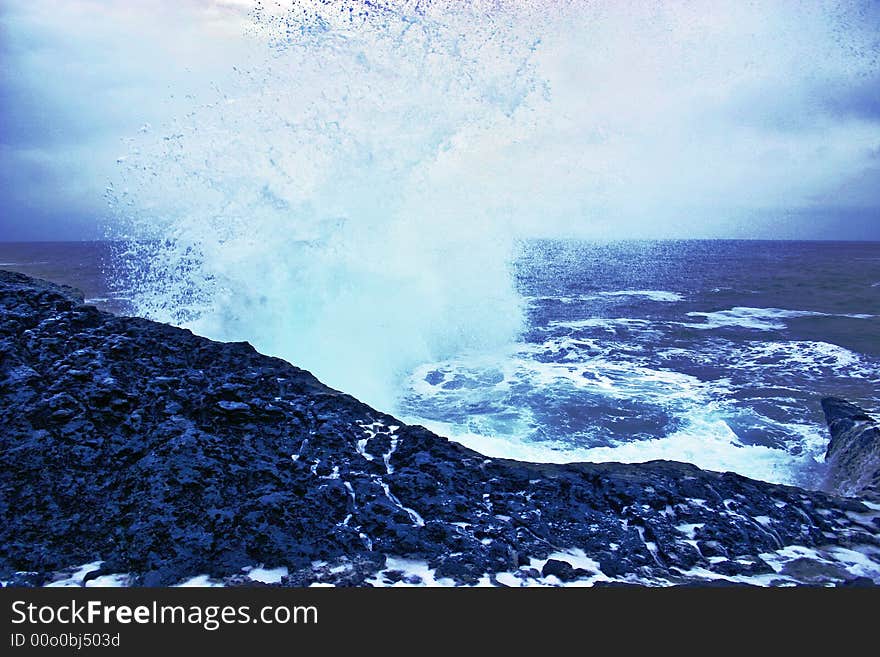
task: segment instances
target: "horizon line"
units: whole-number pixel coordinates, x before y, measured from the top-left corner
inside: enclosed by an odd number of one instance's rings
[[[541,241],[617,242],[710,242],[714,241],[741,242],[818,242],[841,243],[880,243],[880,237],[874,238],[813,238],[807,237],[799,238],[781,237],[777,238],[751,237],[586,237],[566,236],[554,237],[543,236],[535,237],[515,238],[516,242]],[[152,242],[163,241],[164,237],[152,239],[66,239],[0,240],[0,244],[4,245],[43,244],[122,244],[130,242]]]

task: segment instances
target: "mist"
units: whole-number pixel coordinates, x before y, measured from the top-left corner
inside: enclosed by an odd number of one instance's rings
[[[532,89],[527,91],[528,114],[484,132],[462,130],[455,158],[440,161],[429,179],[436,199],[463,194],[459,184],[466,170],[470,193],[509,213],[509,229],[518,236],[623,238],[688,237],[880,239],[880,70],[878,66],[879,9],[872,3],[610,3],[475,3],[472,11],[489,22],[497,19],[511,50],[527,45]],[[0,240],[96,239],[113,232],[119,215],[106,204],[106,188],[133,174],[126,163],[147,133],[159,139],[170,134],[175,121],[242,89],[240,70],[265,62],[273,35],[254,27],[253,4],[247,1],[57,2],[33,0],[0,4],[0,176]],[[400,2],[385,5],[392,14],[422,13],[442,23],[452,4]],[[505,66],[501,52],[488,66]]]

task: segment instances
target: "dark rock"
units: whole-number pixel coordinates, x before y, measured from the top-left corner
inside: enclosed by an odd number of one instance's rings
[[[861,576],[846,580],[838,586],[844,587],[861,588],[877,587],[877,584],[873,580],[867,577]]]
[[[252,409],[247,403],[222,400],[216,403],[222,410],[228,413],[247,413]]]
[[[570,581],[574,579],[574,568],[567,562],[550,558],[543,567],[541,572],[544,577],[552,575],[563,581]]]
[[[594,574],[587,570],[579,568],[575,568],[569,563],[565,561],[553,559],[549,559],[542,569],[542,575],[545,577],[552,575],[556,577],[561,581],[568,582],[586,578]]]
[[[753,562],[749,561],[728,560],[716,563],[713,567],[713,571],[723,575],[733,576],[744,575],[757,575],[766,574],[774,572],[772,568],[762,560],[759,559]]]
[[[99,574],[128,574],[135,585],[163,586],[204,574],[232,585],[249,585],[248,567],[288,567],[283,586],[363,586],[375,581],[417,583],[421,576],[398,565],[413,562],[459,584],[473,584],[507,572],[526,582],[541,577],[529,564],[560,551],[582,551],[611,579],[674,585],[754,577],[765,583],[773,566],[778,573],[770,583],[837,584],[855,579],[834,548],[857,550],[876,564],[879,544],[876,508],[838,495],[875,490],[868,475],[873,438],[869,422],[843,403],[825,404],[832,430],[831,467],[837,474],[834,495],[756,481],[673,462],[538,464],[488,458],[417,426],[409,426],[319,382],[313,375],[281,360],[260,355],[248,343],[218,343],[184,330],[136,318],[116,317],[86,306],[70,289],[0,271],[0,582],[29,587],[68,577],[80,565],[103,560]],[[562,560],[550,559],[543,570],[566,582],[593,575]]]
[[[832,436],[826,453],[827,473],[823,488],[827,491],[850,497],[861,497],[880,502],[880,425],[862,409],[855,405],[837,398],[830,397],[822,399],[822,407]]]
[[[598,581],[593,585],[597,588],[606,588],[635,589],[642,588],[642,585],[631,582],[619,581]]]
[[[830,564],[803,557],[788,562],[782,569],[782,574],[793,576],[799,580],[799,581],[821,583],[831,580],[837,580],[841,581],[847,579],[847,571],[843,566],[836,564]]]
[[[687,584],[682,586],[689,588],[747,588],[753,586],[745,583],[723,579],[711,579],[697,582],[690,582]]]

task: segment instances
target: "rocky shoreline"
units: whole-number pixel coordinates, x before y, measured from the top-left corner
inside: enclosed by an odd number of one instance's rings
[[[486,457],[417,426],[409,426],[319,382],[313,375],[284,361],[259,354],[247,343],[217,343],[181,329],[141,319],[114,316],[83,304],[75,290],[0,271],[0,582],[18,586],[57,584],[177,585],[183,583],[310,585],[480,584],[675,585],[679,584],[858,585],[880,582],[880,428],[864,411],[839,399],[822,402],[832,431],[824,492],[766,483],[677,462],[534,464]]]

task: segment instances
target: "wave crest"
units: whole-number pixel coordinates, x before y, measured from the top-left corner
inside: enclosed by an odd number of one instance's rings
[[[182,325],[215,339],[250,341],[259,349],[305,366],[328,383],[381,407],[393,407],[397,380],[419,362],[447,357],[462,350],[491,348],[510,342],[520,329],[523,313],[510,270],[515,244],[509,220],[516,184],[501,167],[492,169],[493,154],[513,146],[533,121],[528,107],[545,99],[530,62],[536,43],[513,7],[470,5],[454,8],[411,3],[398,7],[372,3],[296,3],[282,14],[256,10],[251,30],[253,53],[246,65],[239,66],[232,86],[158,133],[147,127],[123,165],[123,180],[111,200],[125,221],[127,284],[134,287],[137,314]]]

